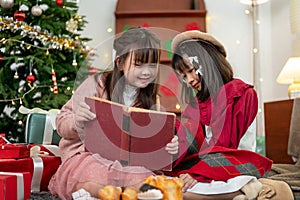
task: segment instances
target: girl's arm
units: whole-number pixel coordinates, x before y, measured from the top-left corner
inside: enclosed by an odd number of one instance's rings
[[[75,121],[76,111],[78,116],[80,108],[81,110],[82,108],[82,102],[84,102],[84,98],[87,96],[94,96],[96,93],[96,83],[93,76],[91,76],[86,79],[77,89],[74,93],[71,98],[61,109],[60,113],[57,117],[56,120],[57,130],[60,136],[67,139],[75,139],[79,137],[78,132],[82,127],[77,127]]]

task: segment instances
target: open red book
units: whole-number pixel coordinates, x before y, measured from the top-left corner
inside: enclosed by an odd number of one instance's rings
[[[172,170],[173,156],[166,151],[165,147],[167,143],[171,142],[175,132],[175,120],[176,116],[174,113],[157,111],[132,107],[127,106],[103,99],[95,97],[86,97],[85,100],[90,107],[92,112],[96,113],[96,119],[87,123],[84,129],[85,135],[85,147],[86,151],[100,154],[101,156],[110,160],[119,160],[122,164],[132,166],[143,166],[152,170]]]

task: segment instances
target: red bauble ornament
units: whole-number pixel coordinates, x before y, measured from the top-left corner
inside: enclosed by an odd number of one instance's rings
[[[14,14],[14,18],[18,21],[23,21],[25,19],[26,15],[24,12],[19,10],[20,11],[16,11]]]
[[[59,6],[62,6],[63,4],[63,0],[56,0],[56,4]]]
[[[26,78],[27,82],[30,83],[31,83],[35,81],[35,77],[34,74],[33,76],[31,72]]]
[[[3,58],[0,54],[0,61],[4,60],[3,59]]]

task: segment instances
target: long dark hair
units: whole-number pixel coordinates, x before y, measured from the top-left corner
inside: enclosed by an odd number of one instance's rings
[[[105,84],[105,89],[108,95],[108,99],[119,103],[123,103],[123,94],[125,83],[125,79],[123,78],[124,72],[118,69],[118,65],[122,66],[125,62],[128,57],[134,55],[134,63],[157,63],[159,66],[159,62],[161,53],[160,41],[155,34],[148,30],[144,28],[139,28],[135,27],[127,30],[117,37],[114,41],[113,47],[115,51],[116,55],[119,59],[118,63],[114,59],[114,66],[112,71],[103,73],[106,77]],[[156,100],[158,91],[158,83],[157,85],[159,74],[156,79],[146,87],[138,89],[137,97],[134,106],[149,109],[155,109]]]
[[[173,55],[172,62],[172,68],[176,71],[182,72],[187,69],[188,69],[188,65],[184,62],[183,57],[184,55],[191,56],[197,56],[199,63],[193,62],[194,67],[197,71],[201,65],[201,75],[199,75],[201,82],[201,91],[197,91],[196,97],[201,101],[207,100],[210,96],[214,97],[222,86],[232,80],[233,80],[233,71],[231,66],[224,55],[211,43],[200,39],[196,40],[190,40],[183,42],[177,46]],[[193,89],[183,82],[183,93],[185,96],[185,101],[189,103],[194,101]]]

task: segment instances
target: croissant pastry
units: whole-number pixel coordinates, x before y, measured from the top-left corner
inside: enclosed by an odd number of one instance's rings
[[[122,192],[122,188],[120,187],[116,187],[112,185],[108,185],[103,188],[102,188],[98,191],[98,195],[101,200],[120,200],[120,197]]]
[[[122,196],[122,200],[138,200],[137,197],[137,190],[133,188],[129,187],[125,188],[125,189],[121,195]]]
[[[145,179],[144,183],[151,185],[157,188],[162,191],[163,195],[163,200],[181,200],[183,199],[182,192],[182,188],[184,184],[184,182],[180,179],[176,177],[168,177],[161,175],[157,176],[150,176]]]

